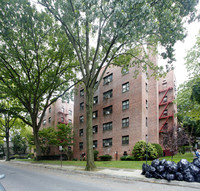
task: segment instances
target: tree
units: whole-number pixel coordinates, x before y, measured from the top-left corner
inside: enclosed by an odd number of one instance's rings
[[[154,75],[159,74],[159,68],[151,62],[148,54],[143,46],[148,45],[149,51],[153,54],[158,43],[166,50],[161,54],[165,59],[169,58],[169,63],[173,61],[173,46],[177,40],[182,40],[185,36],[182,18],[189,15],[192,20],[195,15],[195,10],[194,6],[199,2],[195,0],[169,0],[154,1],[146,0],[137,1],[135,0],[127,0],[125,1],[119,0],[59,0],[55,1],[51,0],[38,0],[60,23],[62,28],[73,47],[75,53],[79,63],[86,96],[86,125],[87,159],[86,170],[91,170],[95,169],[93,150],[92,120],[93,100],[94,93],[101,81],[108,67],[112,64],[118,65],[127,68],[130,66],[136,67],[136,74],[141,66],[145,72],[149,68],[155,71]]]
[[[12,138],[11,140],[13,144],[13,148],[14,154],[26,154],[27,147],[27,143],[24,137],[23,137],[18,133],[16,133]]]
[[[4,138],[5,138],[6,142],[6,161],[9,161],[10,159],[10,143],[9,145],[10,137],[10,132],[11,128],[13,128],[19,125],[19,120],[13,116],[11,112],[7,111],[8,112],[2,113],[0,111],[0,125],[1,137]],[[5,108],[9,110],[9,108],[13,105],[11,104],[13,103],[8,100],[7,102],[1,101],[0,104],[0,108]]]
[[[38,137],[38,132],[44,117],[46,109],[60,97],[67,94],[68,90],[73,86],[75,79],[76,62],[74,60],[74,55],[69,43],[59,26],[55,23],[53,17],[42,11],[39,12],[34,6],[31,6],[29,0],[2,0],[0,3],[0,42],[0,95],[1,99],[7,98],[15,98],[19,102],[8,111],[22,120],[22,121],[33,128],[34,140],[36,147],[36,159],[39,159],[41,155],[41,150]],[[8,112],[4,108],[0,108],[2,112]]]
[[[73,145],[73,141],[74,137],[72,124],[70,123],[66,124],[68,125],[64,124],[58,124],[57,127],[58,129],[57,133],[58,145],[63,147],[64,153],[65,151],[69,160],[71,157],[71,149],[68,149],[70,148],[68,147]]]
[[[50,152],[51,146],[57,146],[58,144],[57,134],[56,130],[52,127],[47,127],[49,128],[43,128],[43,129],[39,131],[39,139],[43,155],[48,155]]]

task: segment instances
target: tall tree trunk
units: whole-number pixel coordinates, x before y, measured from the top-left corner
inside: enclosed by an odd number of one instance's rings
[[[85,170],[90,171],[94,170],[96,167],[94,161],[93,143],[92,123],[93,103],[93,98],[94,92],[93,88],[89,87],[87,88],[86,89],[86,135],[87,153],[87,162]]]
[[[37,162],[39,160],[41,160],[41,149],[39,141],[38,132],[38,130],[34,130],[34,141],[36,148],[36,158]],[[34,129],[36,129],[35,127]]]
[[[9,129],[6,128],[6,145],[7,149],[6,154],[6,161],[10,161],[10,154],[9,141]]]

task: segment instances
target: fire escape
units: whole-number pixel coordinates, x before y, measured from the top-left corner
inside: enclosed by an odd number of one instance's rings
[[[164,129],[165,126],[166,130],[168,128],[167,123],[167,122],[170,118],[174,118],[174,115],[172,114],[169,115],[168,110],[167,110],[169,105],[173,102],[172,101],[168,101],[167,97],[167,93],[174,88],[170,87],[169,88],[161,91],[159,91],[159,94],[164,92],[164,94],[159,104],[159,107],[164,106],[164,110],[163,108],[162,112],[159,117],[159,120],[164,120],[164,122],[163,122],[161,127],[159,131],[159,133],[162,133]]]
[[[58,113],[58,123],[61,124],[59,123],[64,124],[68,125],[66,124],[68,124],[68,120],[66,118],[68,114],[66,111],[65,113],[63,108],[61,112],[60,110]]]

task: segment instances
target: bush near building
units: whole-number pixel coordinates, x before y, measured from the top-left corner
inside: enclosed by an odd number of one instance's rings
[[[155,146],[150,143],[146,144],[146,142],[144,141],[138,141],[135,145],[133,149],[132,153],[136,161],[137,160],[145,160],[146,156],[146,148],[147,150],[147,154],[148,160],[156,159],[158,157],[158,153],[156,148],[155,147]]]
[[[99,160],[104,161],[109,161],[113,158],[112,157],[111,155],[103,155],[98,157],[101,159]]]
[[[152,143],[152,144],[156,149],[158,153],[158,157],[163,157],[163,150],[160,144],[154,143]]]

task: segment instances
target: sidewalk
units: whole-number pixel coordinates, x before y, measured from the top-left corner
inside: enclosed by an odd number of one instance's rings
[[[51,169],[64,171],[72,173],[88,175],[89,176],[97,176],[101,177],[114,178],[122,180],[137,181],[153,183],[160,184],[164,184],[169,185],[186,187],[199,189],[200,187],[200,183],[195,182],[175,181],[168,182],[168,181],[163,179],[147,178],[143,175],[141,175],[142,170],[127,169],[107,168],[99,168],[98,167],[96,171],[86,171],[85,172],[84,167],[78,166],[68,166],[64,165],[61,167],[60,165],[50,164],[33,163],[29,162],[14,161],[10,161],[10,163],[21,165],[25,165],[35,167]]]

